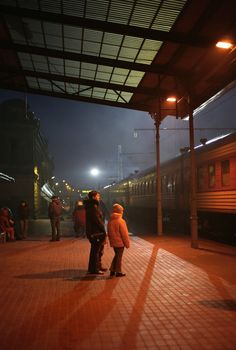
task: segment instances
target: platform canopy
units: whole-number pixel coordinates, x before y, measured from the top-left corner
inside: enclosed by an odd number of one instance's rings
[[[0,88],[89,102],[150,112],[161,112],[162,118],[177,111],[165,105],[165,98],[170,95],[178,96],[177,110],[180,118],[186,114],[186,96],[190,95],[192,99],[192,107],[195,108],[236,79],[236,0],[230,0],[21,0],[0,0]],[[216,47],[217,41],[230,39],[233,45],[229,50]]]

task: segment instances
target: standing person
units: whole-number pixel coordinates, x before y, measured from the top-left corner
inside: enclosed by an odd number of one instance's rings
[[[108,236],[111,247],[113,247],[115,255],[112,261],[110,269],[110,276],[122,277],[126,275],[122,271],[122,258],[124,250],[124,247],[129,248],[130,243],[126,221],[122,218],[124,209],[121,205],[117,204],[113,204],[113,212],[110,217],[107,228],[108,230]]]
[[[6,207],[2,207],[0,211],[0,230],[1,230],[6,234],[8,242],[9,241],[14,241],[15,239],[14,220],[12,219],[12,215],[10,209]]]
[[[28,234],[28,229],[29,213],[29,209],[28,205],[26,201],[22,200],[19,205],[18,208],[18,214],[20,225],[20,233],[21,239],[26,239]]]
[[[59,198],[57,196],[53,196],[51,199],[51,203],[49,204],[48,211],[48,215],[50,219],[51,225],[52,234],[52,238],[51,241],[60,241],[61,234],[60,227],[61,216],[62,214],[63,208]]]
[[[72,216],[74,224],[74,229],[76,237],[83,236],[81,237],[85,237],[85,210],[83,204],[83,202],[79,200],[75,203],[75,207],[73,211]]]
[[[102,214],[99,207],[100,195],[98,191],[93,190],[88,193],[88,199],[84,201],[84,205],[86,213],[86,235],[89,240],[91,245],[90,250],[89,262],[88,267],[88,273],[102,275],[106,269],[101,267],[101,258],[103,245],[106,238],[106,234],[104,222]]]

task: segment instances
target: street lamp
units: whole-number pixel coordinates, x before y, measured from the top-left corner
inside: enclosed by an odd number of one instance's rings
[[[94,177],[97,178],[99,176],[100,172],[98,168],[93,168],[90,170],[90,174]],[[98,182],[96,188],[97,186],[97,190],[99,186],[98,187]]]
[[[95,177],[99,175],[99,170],[96,168],[92,168],[90,172],[92,176],[96,176]]]

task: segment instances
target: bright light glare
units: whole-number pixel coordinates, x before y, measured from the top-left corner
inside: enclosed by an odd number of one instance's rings
[[[92,168],[90,172],[92,176],[97,176],[99,174],[99,170],[97,168],[93,168],[93,170]]]
[[[169,97],[165,100],[168,102],[176,102],[177,98],[176,100],[176,97],[172,96]]]
[[[224,41],[220,41],[216,43],[216,45],[218,48],[227,49],[231,48],[233,45],[232,43]]]

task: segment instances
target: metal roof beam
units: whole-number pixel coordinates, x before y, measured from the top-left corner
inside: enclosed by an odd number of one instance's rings
[[[2,14],[20,17],[32,18],[37,20],[46,21],[73,26],[88,28],[96,30],[101,31],[136,37],[166,42],[170,42],[192,46],[203,47],[208,47],[214,45],[217,39],[210,40],[198,35],[194,34],[186,34],[178,32],[168,32],[146,28],[139,27],[119,24],[106,21],[102,21],[91,19],[54,13],[39,11],[25,8],[0,5],[0,11]]]
[[[0,72],[7,73],[11,74],[7,76],[1,76],[1,79],[9,80],[18,76],[23,76],[24,78],[28,76],[37,78],[42,79],[46,79],[50,81],[57,81],[81,85],[86,85],[92,87],[97,87],[117,91],[128,92],[133,93],[146,94],[150,97],[161,96],[166,97],[171,92],[163,89],[155,88],[144,87],[140,86],[136,87],[105,82],[93,80],[78,78],[77,77],[65,76],[43,72],[28,70],[20,69],[16,69],[15,67],[8,65],[0,65]]]
[[[82,96],[81,96],[74,94],[67,94],[59,92],[42,90],[33,88],[25,87],[25,86],[21,88],[19,86],[14,88],[5,84],[0,81],[0,88],[5,89],[24,92],[35,94],[66,99],[74,100],[83,102],[100,104],[114,107],[125,108],[142,111],[147,112],[148,112],[150,108],[147,104],[140,102],[142,103],[133,103],[129,102],[125,103],[117,102],[112,101]]]
[[[1,40],[0,45],[1,49],[13,50],[15,52],[23,52],[38,55],[70,60],[90,63],[100,65],[122,68],[126,69],[152,73],[180,77],[187,76],[188,72],[186,71],[174,70],[164,65],[152,64],[150,65],[139,63],[130,62],[121,60],[111,59],[103,57],[99,57],[71,52],[64,51],[33,46],[18,44],[13,44],[9,41]]]

